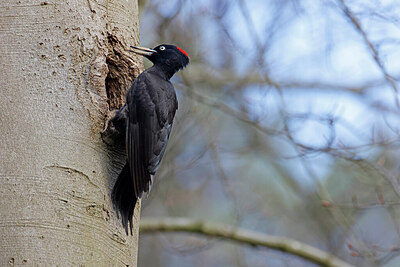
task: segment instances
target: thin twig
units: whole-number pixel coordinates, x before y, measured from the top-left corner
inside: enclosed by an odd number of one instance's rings
[[[395,94],[396,94],[395,101],[396,104],[399,109],[400,107],[400,101],[398,96],[399,92],[398,88],[395,82],[393,77],[389,74],[379,56],[378,52],[373,44],[369,39],[367,34],[362,27],[360,22],[359,21],[353,13],[348,7],[345,3],[344,0],[338,0],[345,14],[349,19],[358,32],[359,32],[368,48],[372,54],[374,60],[384,76],[384,77],[389,84],[390,84],[393,89]]]
[[[274,236],[258,232],[238,228],[223,224],[210,222],[201,221],[184,218],[164,218],[160,219],[142,219],[140,222],[140,232],[144,233],[155,232],[187,232],[201,234],[206,236],[217,237],[253,246],[260,246],[285,252],[302,258],[323,266],[335,266],[348,267],[353,266],[332,255],[319,249],[290,238]]]

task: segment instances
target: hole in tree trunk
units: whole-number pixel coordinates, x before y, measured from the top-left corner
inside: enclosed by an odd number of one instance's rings
[[[137,65],[132,59],[125,54],[126,50],[117,37],[111,34],[108,34],[108,43],[109,53],[106,58],[106,62],[109,71],[105,81],[106,90],[107,96],[107,100],[110,110],[118,109],[118,108],[122,107],[125,102],[125,97],[128,90],[134,79],[137,75],[138,70]]]

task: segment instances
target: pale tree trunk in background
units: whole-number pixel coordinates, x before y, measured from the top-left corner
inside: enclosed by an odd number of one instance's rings
[[[139,41],[137,1],[128,0],[69,0],[65,1],[47,0],[1,0],[0,5],[0,62],[1,66],[0,87],[1,92],[0,105],[0,266],[10,265],[63,266],[79,265],[94,266],[136,266],[138,234],[139,204],[136,210],[133,236],[127,237],[111,206],[110,199],[110,189],[123,162],[121,151],[105,145],[100,136],[108,110],[118,108],[122,103],[128,86],[141,67],[141,63],[126,50],[129,45],[137,45]]]

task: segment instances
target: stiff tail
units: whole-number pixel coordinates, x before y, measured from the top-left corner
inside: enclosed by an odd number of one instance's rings
[[[122,223],[125,229],[127,235],[129,235],[128,228],[128,223],[130,230],[132,236],[133,218],[133,214],[137,199],[133,190],[133,181],[131,176],[129,167],[128,163],[126,163],[118,177],[116,182],[113,188],[111,196],[114,207],[117,213],[117,216],[120,215],[122,220]]]

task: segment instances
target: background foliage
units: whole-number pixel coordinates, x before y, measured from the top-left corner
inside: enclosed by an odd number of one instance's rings
[[[324,1],[268,0],[221,0],[183,1],[141,0],[141,40],[143,46],[153,47],[161,43],[173,43],[187,51],[191,59],[190,66],[173,78],[179,97],[179,107],[168,149],[149,198],[143,201],[142,217],[178,216],[222,222],[270,234],[290,237],[330,252],[357,266],[398,266],[400,262],[400,209],[399,99],[400,55],[400,3],[396,1],[360,1],[328,0]],[[241,246],[216,239],[206,239],[186,234],[141,235],[139,247],[139,266],[310,266],[309,262],[275,251]]]

